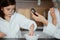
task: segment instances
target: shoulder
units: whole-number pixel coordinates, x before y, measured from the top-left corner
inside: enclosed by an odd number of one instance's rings
[[[15,15],[19,17],[23,17],[25,16],[20,13],[16,12],[15,11]]]
[[[0,25],[4,23],[4,21],[0,16]]]
[[[20,13],[16,12],[15,11],[15,15],[14,13],[16,19],[25,19],[25,16]]]

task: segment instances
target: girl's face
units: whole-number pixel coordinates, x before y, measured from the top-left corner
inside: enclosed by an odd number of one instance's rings
[[[14,13],[15,5],[10,5],[1,9],[4,13],[5,15],[6,16],[12,16]]]

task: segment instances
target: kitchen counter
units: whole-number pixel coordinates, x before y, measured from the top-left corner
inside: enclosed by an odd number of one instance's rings
[[[46,34],[41,31],[35,31],[35,34],[38,34],[39,36],[38,40],[55,40],[55,38]],[[20,40],[26,40],[24,36],[24,34],[28,33],[28,31],[23,31],[21,32],[21,36]]]
[[[35,34],[38,34],[39,36],[38,40],[55,40],[55,38],[46,34],[41,31],[35,31]],[[27,34],[29,32],[27,31],[22,31],[21,34],[21,38],[16,38],[4,39],[5,40],[26,40],[26,37],[25,39],[24,34]]]
[[[46,34],[41,31],[34,31],[36,32],[34,33],[39,35],[39,38],[55,38],[51,36]],[[25,34],[29,33],[27,32],[29,31],[22,31],[21,34],[21,38],[25,38],[24,35]]]
[[[37,40],[56,40],[53,38],[46,38],[48,39],[44,38],[40,38]],[[20,38],[20,40],[27,40],[24,38]]]
[[[12,38],[8,39],[10,38],[7,39],[3,38],[5,39],[0,39],[1,40],[27,40],[24,38]],[[54,38],[40,38],[37,40],[57,40]]]

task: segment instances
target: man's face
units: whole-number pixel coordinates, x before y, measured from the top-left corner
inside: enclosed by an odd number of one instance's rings
[[[59,8],[59,4],[56,2],[54,2],[54,6],[55,8]]]

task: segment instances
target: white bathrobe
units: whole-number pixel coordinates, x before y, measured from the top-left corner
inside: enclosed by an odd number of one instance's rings
[[[60,14],[58,9],[56,7],[55,10],[55,14],[57,19],[57,23],[55,27],[52,23],[52,18],[50,14],[50,10],[48,13],[48,22],[49,22],[47,26],[45,27],[44,28],[43,32],[56,38],[60,39]]]
[[[0,32],[2,32],[6,34],[7,35],[3,38],[18,38],[19,34],[21,35],[20,28],[28,29],[28,31],[30,27],[33,23],[34,25],[34,31],[37,27],[37,26],[35,22],[26,18],[22,15],[18,13],[15,12],[11,17],[10,21],[9,22],[5,20],[0,17]]]

